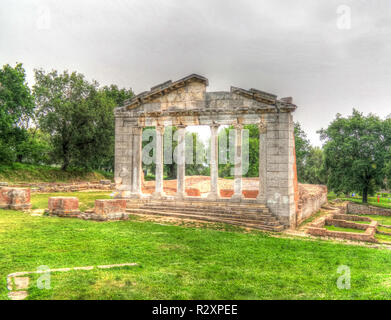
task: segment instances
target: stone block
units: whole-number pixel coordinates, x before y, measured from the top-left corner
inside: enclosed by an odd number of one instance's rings
[[[101,215],[104,216],[112,214],[116,214],[125,213],[126,207],[126,200],[124,199],[98,199],[100,200],[95,200],[95,206],[94,210],[95,214]]]
[[[68,215],[70,216],[79,214],[79,203],[78,198],[74,197],[49,197],[48,201],[48,205],[49,213],[55,215]]]
[[[30,197],[30,188],[18,188],[6,187],[2,187],[0,190],[0,208],[12,209],[17,210],[26,210],[31,208]]]

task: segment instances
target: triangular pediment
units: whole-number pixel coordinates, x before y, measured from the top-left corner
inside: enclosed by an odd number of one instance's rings
[[[170,80],[152,87],[150,91],[143,92],[126,101],[123,106],[130,110],[134,109],[144,104],[149,104],[160,103],[162,112],[172,107],[177,108],[185,108],[197,101],[203,101],[205,96],[206,88],[208,81],[205,77],[195,74],[193,74],[174,82]]]

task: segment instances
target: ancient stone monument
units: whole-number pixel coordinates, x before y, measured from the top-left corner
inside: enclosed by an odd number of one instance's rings
[[[128,210],[141,210],[145,213],[162,214],[176,212],[186,217],[186,213],[193,210],[193,216],[199,216],[201,220],[230,222],[241,225],[257,226],[261,229],[274,230],[296,226],[297,194],[296,168],[294,146],[294,126],[291,113],[297,109],[290,98],[277,99],[275,95],[255,89],[246,90],[232,86],[230,92],[207,92],[208,80],[204,77],[194,74],[174,82],[169,81],[153,87],[149,90],[133,97],[115,110],[115,178],[120,197],[127,200]],[[210,194],[205,198],[187,196],[185,192],[185,181],[184,144],[186,125],[202,125],[209,126],[211,131]],[[242,129],[245,124],[255,124],[259,126],[259,191],[256,199],[244,198],[242,194]],[[218,140],[217,131],[220,125],[234,125],[235,131],[235,160],[234,192],[231,198],[221,198],[218,188]],[[178,127],[178,154],[181,161],[177,161],[177,196],[166,196],[163,192],[163,138],[164,128],[169,125]],[[156,180],[155,191],[151,196],[141,195],[142,129],[147,126],[154,126],[156,130]]]
[[[0,187],[0,208],[18,210],[27,210],[31,208],[30,197],[30,189],[28,188],[1,187]]]
[[[79,202],[77,197],[49,197],[48,202],[48,213],[52,215],[71,217],[77,217],[80,213],[79,206]]]

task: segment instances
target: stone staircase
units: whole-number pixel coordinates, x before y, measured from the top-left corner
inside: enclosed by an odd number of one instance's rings
[[[150,215],[164,216],[173,218],[197,220],[220,223],[223,223],[261,230],[278,232],[283,230],[284,226],[270,213],[268,208],[264,205],[256,203],[246,203],[210,202],[164,201],[151,200],[147,201],[132,201],[128,202],[126,211],[131,214]]]

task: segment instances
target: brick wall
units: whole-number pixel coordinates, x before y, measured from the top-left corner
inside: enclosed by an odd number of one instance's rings
[[[374,206],[358,204],[357,203],[349,202],[347,208],[348,213],[358,214],[373,215],[391,216],[391,209],[382,208]]]
[[[313,214],[317,212],[321,207],[323,205],[327,203],[327,187],[322,185],[310,185],[300,184],[299,191],[300,189],[300,194],[298,202],[298,207],[296,212],[297,218],[296,216],[297,225],[298,225]],[[311,188],[310,193],[308,189],[308,188]]]

